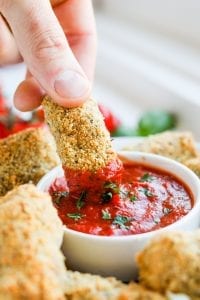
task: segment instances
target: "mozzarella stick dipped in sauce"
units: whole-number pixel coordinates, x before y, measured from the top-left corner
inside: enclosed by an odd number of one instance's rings
[[[120,172],[122,168],[122,164],[112,147],[110,135],[105,126],[103,118],[98,108],[96,101],[90,99],[84,103],[81,107],[71,108],[64,108],[55,104],[47,95],[43,101],[43,105],[47,122],[56,141],[58,153],[61,159],[67,182],[70,191],[79,190],[79,191],[93,189],[101,189],[105,181],[118,181],[120,177]]]
[[[150,167],[126,161],[121,162],[112,147],[110,136],[104,124],[103,118],[95,101],[90,99],[80,107],[74,108],[63,108],[54,103],[49,97],[45,97],[43,104],[45,111],[47,121],[54,136],[56,141],[58,153],[61,159],[63,167],[65,173],[65,177],[56,178],[50,186],[49,192],[60,217],[65,225],[71,229],[91,234],[100,235],[125,235],[142,233],[164,227],[182,217],[189,212],[193,205],[193,199],[191,193],[183,183],[172,175]],[[175,203],[172,208],[170,200],[171,194],[168,193],[166,186],[171,186],[171,192],[177,193],[178,189],[182,195],[183,203]],[[160,197],[160,188],[165,190],[164,196]],[[158,205],[152,205],[155,201]]]

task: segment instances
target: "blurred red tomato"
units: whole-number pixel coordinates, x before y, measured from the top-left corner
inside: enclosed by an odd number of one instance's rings
[[[100,111],[102,114],[103,115],[105,124],[107,128],[110,132],[111,133],[115,132],[120,125],[121,125],[121,121],[111,112],[108,108],[101,104],[98,105]]]
[[[32,116],[27,122],[16,115],[15,115],[13,111],[7,106],[6,99],[5,99],[0,90],[0,138],[4,138],[14,133],[16,133],[28,128],[35,128],[43,126],[45,126],[44,119],[44,113],[42,109],[37,109],[39,110],[32,112]]]

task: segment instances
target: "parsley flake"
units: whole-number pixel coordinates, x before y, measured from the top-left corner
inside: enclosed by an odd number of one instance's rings
[[[148,173],[146,173],[140,178],[140,182],[150,182],[155,178],[153,176]]]
[[[112,194],[111,192],[105,192],[101,195],[102,201],[102,203],[107,203],[111,200],[113,195]]]
[[[76,203],[77,210],[78,208],[79,210],[85,205],[85,201],[87,194],[87,193],[88,192],[85,191],[81,192],[81,194],[79,198]]]
[[[129,196],[129,191],[124,189],[120,189],[120,192],[119,193],[121,197],[125,198]]]
[[[67,191],[55,191],[52,193],[53,201],[58,205],[60,205],[61,200],[69,195],[69,192]]]
[[[84,218],[84,215],[80,213],[69,213],[68,212],[67,217],[74,219],[76,221],[80,220],[83,216]]]
[[[136,195],[131,195],[130,197],[130,201],[133,202],[137,201],[137,199]]]
[[[172,209],[170,208],[164,207],[163,210],[164,215],[167,215],[172,212]]]
[[[159,224],[160,222],[160,218],[156,217],[154,219],[154,223]]]
[[[111,218],[112,220],[111,215],[108,211],[109,210],[102,210],[102,219],[107,220],[111,220]]]
[[[132,220],[134,219],[126,216],[118,215],[116,216],[115,217],[112,224],[114,225],[118,225],[120,228],[121,229],[127,229],[127,230],[131,227],[126,225],[126,224]]]
[[[152,197],[153,195],[151,191],[150,192],[147,188],[143,188],[139,190],[142,192],[143,192],[146,197]]]
[[[115,183],[110,182],[106,182],[104,185],[105,190],[106,189],[109,189],[113,192],[117,194],[119,194],[120,190],[118,185]]]

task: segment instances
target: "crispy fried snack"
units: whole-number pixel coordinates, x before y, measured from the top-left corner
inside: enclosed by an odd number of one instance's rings
[[[112,277],[108,278],[104,278],[99,276],[88,274],[84,274],[76,272],[67,271],[66,298],[72,300],[165,300],[165,297],[155,292],[150,291],[143,287],[138,284],[132,283],[128,285],[121,282]]]
[[[66,297],[67,299],[74,300],[116,300],[122,288],[126,285],[119,281],[114,278],[104,278],[96,275],[86,274],[81,273],[77,272],[67,271]]]
[[[146,152],[162,155],[176,160],[184,164],[188,160],[198,157],[198,152],[196,148],[194,138],[190,132],[175,132],[170,131],[154,135],[146,138],[140,142],[125,148],[125,150],[130,150]]]
[[[62,226],[55,209],[48,194],[38,192],[36,188],[31,184],[27,184],[16,188],[5,196],[0,198],[0,291],[0,300],[64,300],[64,289],[66,282],[66,274],[64,262],[64,258],[60,251],[60,246],[63,234]]]
[[[200,230],[192,232],[177,233],[173,232],[161,236],[152,240],[148,246],[138,255],[137,260],[139,268],[139,275],[141,283],[148,288],[156,291],[163,292],[169,291],[177,293],[183,293],[187,294],[193,298],[198,297],[200,298]]]
[[[19,133],[11,135],[7,138],[0,140],[0,196],[5,195],[8,191],[21,184],[32,182],[36,184],[42,176],[54,167],[59,163],[59,159],[56,151],[54,141],[52,136],[46,128],[40,128],[36,129],[27,129]]]
[[[167,298],[159,293],[148,290],[144,287],[138,284],[134,283],[130,283],[129,285],[123,287],[120,292],[118,297],[117,300],[167,300]]]
[[[69,169],[78,170],[96,171],[101,168],[103,168],[112,160],[116,158],[116,154],[112,148],[110,137],[109,133],[106,128],[101,113],[99,112],[97,104],[94,100],[90,99],[84,103],[81,107],[71,108],[64,108],[55,104],[47,95],[42,102],[45,112],[46,119],[55,138],[59,155],[61,159],[63,166]]]
[[[190,159],[185,162],[184,164],[189,168],[195,173],[196,173],[197,176],[200,177],[200,153],[197,158]]]

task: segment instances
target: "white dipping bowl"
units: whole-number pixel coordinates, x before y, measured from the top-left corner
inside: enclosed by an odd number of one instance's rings
[[[87,272],[104,276],[114,276],[124,281],[128,281],[135,278],[137,274],[137,267],[134,258],[137,253],[141,250],[153,236],[171,230],[192,230],[198,228],[200,223],[200,180],[193,172],[183,165],[173,160],[156,155],[138,152],[121,151],[117,153],[122,159],[139,163],[168,172],[182,181],[190,190],[193,195],[194,201],[194,205],[190,212],[179,220],[170,225],[160,229],[146,233],[124,236],[100,236],[83,233],[69,229],[64,225],[64,239],[62,248],[63,252],[66,257],[66,262],[69,269],[76,270],[82,272]],[[63,175],[63,171],[60,165],[52,170],[41,179],[37,186],[41,191],[47,191],[54,180]]]

